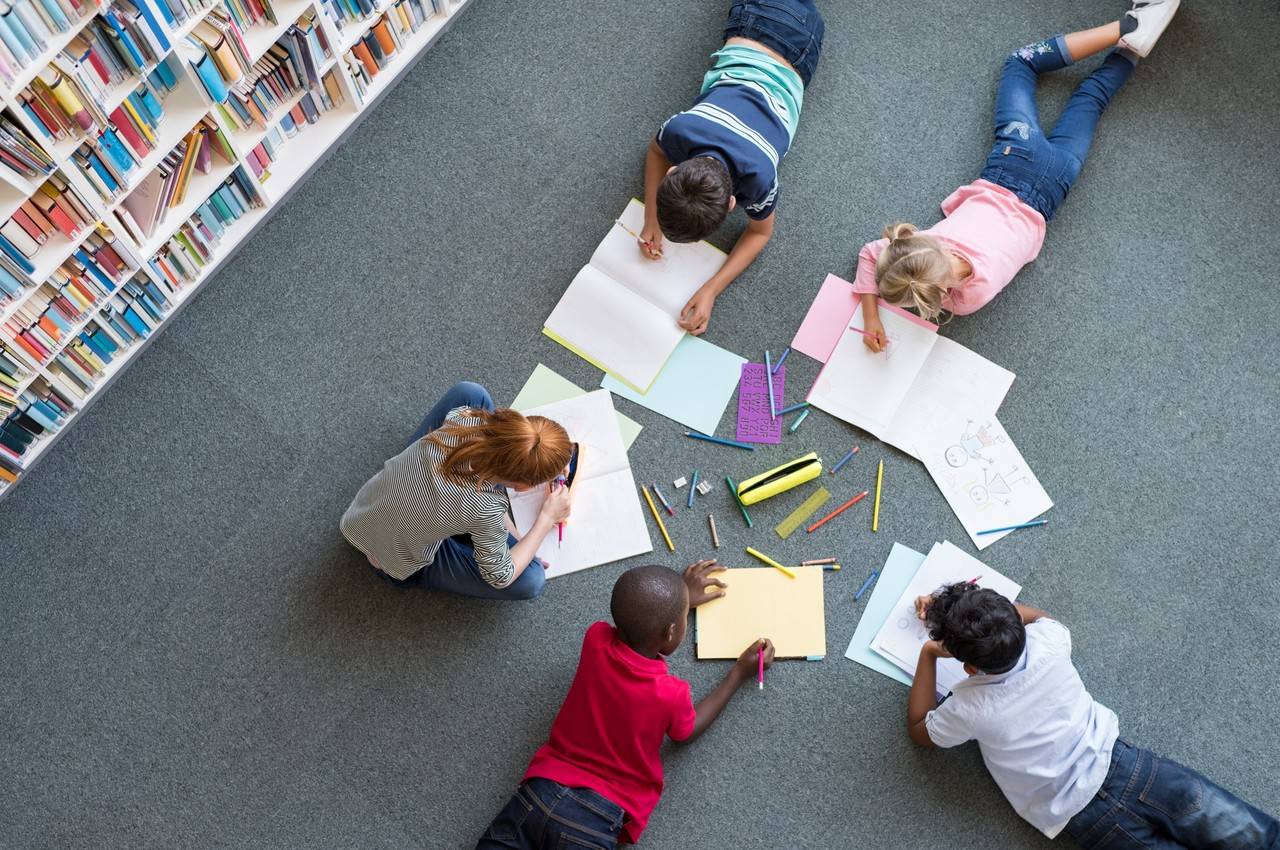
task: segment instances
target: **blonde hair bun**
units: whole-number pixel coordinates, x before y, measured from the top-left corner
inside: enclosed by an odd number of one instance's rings
[[[888,239],[892,242],[911,237],[917,233],[917,227],[912,224],[904,222],[896,222],[885,227],[882,233],[883,237]]]

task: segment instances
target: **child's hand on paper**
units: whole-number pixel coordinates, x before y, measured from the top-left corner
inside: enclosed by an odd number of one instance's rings
[[[713,559],[705,559],[688,566],[684,572],[684,580],[688,589],[690,607],[695,608],[703,603],[726,595],[723,589],[727,587],[725,583],[710,577],[711,573],[725,570]],[[722,588],[720,590],[708,591],[710,587]]]
[[[767,638],[761,638],[753,643],[743,651],[735,663],[739,675],[746,679],[755,678],[758,673],[760,648],[763,647],[763,666],[768,670],[774,662],[775,652],[774,644]]]
[[[871,351],[877,353],[884,351],[888,344],[888,340],[881,322],[878,317],[869,314],[864,317],[864,331],[874,336],[863,334],[863,344]]]
[[[662,258],[663,236],[662,232],[656,221],[651,222],[647,220],[640,234],[639,247],[642,254],[649,259],[655,260]]]
[[[554,482],[548,485],[549,491],[541,506],[540,515],[554,525],[567,520],[570,516],[573,497],[572,488]]]
[[[679,323],[681,327],[693,335],[700,336],[706,331],[715,301],[715,295],[701,289],[684,305]]]
[[[932,604],[934,600],[934,595],[921,595],[916,598],[915,603],[915,609],[917,617],[921,620],[925,619],[929,608]]]

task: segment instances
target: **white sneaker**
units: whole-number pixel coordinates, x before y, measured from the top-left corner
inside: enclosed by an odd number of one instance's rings
[[[1120,38],[1118,46],[1126,49],[1143,59],[1147,56],[1179,8],[1180,0],[1135,0],[1131,10],[1125,14],[1137,20],[1137,28]]]

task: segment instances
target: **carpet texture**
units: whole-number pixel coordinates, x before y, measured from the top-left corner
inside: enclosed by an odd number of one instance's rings
[[[7,575],[0,605],[4,692],[0,693],[0,846],[7,848],[468,848],[501,807],[548,729],[571,678],[583,629],[603,617],[621,563],[555,580],[534,603],[492,604],[397,590],[377,581],[337,533],[337,520],[357,488],[412,432],[426,408],[456,379],[478,380],[509,402],[538,361],[591,388],[600,374],[539,334],[542,320],[640,183],[644,144],[663,119],[691,103],[728,4],[700,2],[552,3],[476,0],[454,27],[0,508],[0,544]],[[1199,768],[1262,808],[1280,813],[1280,662],[1273,648],[1280,581],[1276,552],[1277,343],[1269,321],[1280,218],[1280,72],[1269,58],[1280,35],[1280,13],[1270,0],[1188,3],[1109,110],[1081,179],[1050,228],[1042,255],[990,306],[942,331],[1019,375],[999,415],[1056,504],[1049,525],[1000,542],[983,556],[1072,629],[1076,663],[1093,695],[1120,715],[1122,735]],[[917,750],[904,735],[906,688],[840,657],[860,613],[852,593],[897,540],[925,551],[936,539],[963,542],[963,531],[921,465],[817,411],[784,444],[748,455],[684,440],[677,425],[620,400],[619,409],[646,425],[630,456],[639,480],[750,474],[813,448],[832,461],[853,441],[863,450],[830,485],[838,498],[865,486],[883,456],[887,482],[878,535],[861,511],[783,544],[770,531],[804,496],[798,491],[754,508],[754,532],[737,520],[722,486],[700,503],[718,515],[724,560],[737,565],[751,543],[788,560],[835,553],[846,569],[826,577],[827,661],[777,664],[765,693],[743,690],[704,739],[666,754],[667,788],[642,847],[1043,848],[1049,843],[1007,806],[972,745],[948,752]],[[827,42],[782,179],[777,235],[765,253],[717,304],[708,339],[754,359],[786,345],[826,272],[850,275],[857,249],[893,220],[934,223],[941,198],[976,176],[990,143],[994,86],[1002,57],[1022,43],[1117,18],[1124,6],[1102,0],[880,3],[827,1]],[[670,522],[679,551],[638,558],[679,566],[712,553],[701,509]],[[725,663],[696,663],[687,644],[670,661],[699,697],[720,679]],[[1045,117],[1055,114],[1095,59],[1053,75],[1040,86]],[[791,356],[788,400],[814,379],[817,364]],[[714,241],[727,247],[743,223],[736,214]]]

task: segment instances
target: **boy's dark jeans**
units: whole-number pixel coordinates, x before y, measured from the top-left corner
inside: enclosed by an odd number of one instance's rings
[[[807,88],[817,67],[826,26],[813,0],[740,0],[732,4],[724,29],[724,38],[740,37],[760,42],[786,59],[797,72]]]
[[[624,818],[624,809],[599,794],[588,789],[567,787],[546,779],[534,778],[521,784],[504,809],[494,820],[476,846],[476,850],[560,850],[567,847],[576,850],[611,850],[615,849]]]
[[[1189,768],[1121,740],[1116,741],[1107,778],[1093,800],[1067,824],[1066,832],[1087,850],[1173,850],[1177,848],[1213,848],[1217,850],[1280,850],[1280,821],[1252,807]]]

